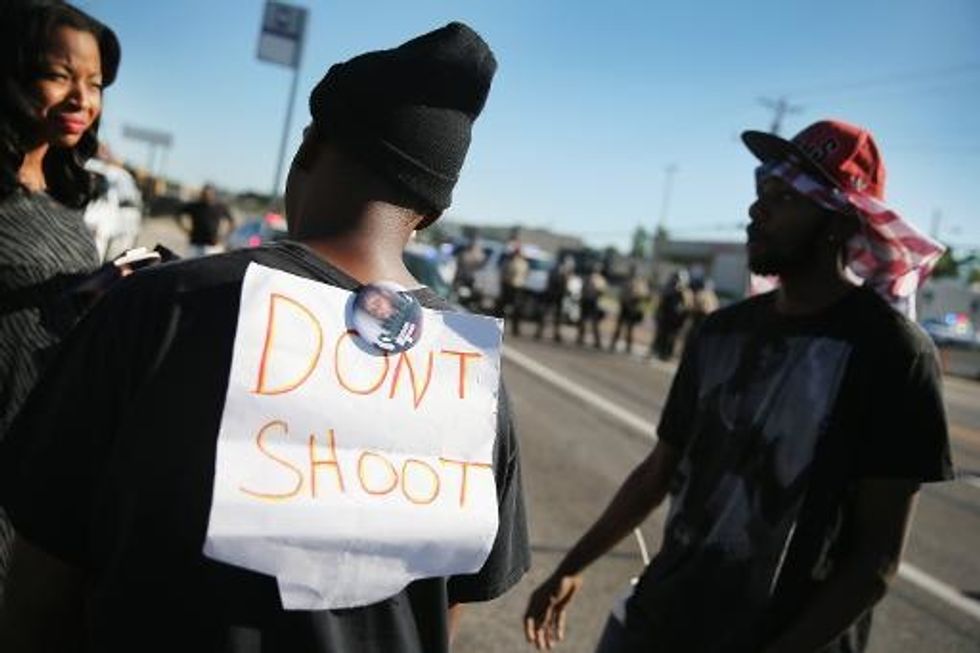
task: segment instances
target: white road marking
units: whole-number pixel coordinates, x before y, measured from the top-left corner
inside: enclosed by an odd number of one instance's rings
[[[980,390],[980,379],[975,380],[951,375],[944,375],[943,380],[944,389],[948,387],[958,391],[964,392],[972,395],[975,397]]]
[[[502,357],[529,373],[616,419],[629,428],[656,441],[656,429],[655,424],[636,414],[619,406],[561,375],[509,346],[504,346]],[[980,622],[980,603],[964,595],[956,588],[933,577],[914,566],[904,562],[900,565],[898,576],[956,609]],[[980,481],[975,478],[965,478],[968,483],[980,485]]]
[[[505,346],[503,350],[503,357],[537,377],[563,390],[567,393],[589,404],[593,407],[604,412],[634,430],[648,437],[652,440],[656,440],[656,429],[653,423],[625,409],[581,386],[572,382],[543,365],[510,347]]]
[[[899,569],[899,576],[980,622],[980,603],[962,594],[958,589],[939,580],[929,575],[911,564],[902,562]]]

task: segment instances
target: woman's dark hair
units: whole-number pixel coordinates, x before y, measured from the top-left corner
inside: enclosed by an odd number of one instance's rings
[[[47,50],[57,28],[68,27],[93,34],[99,46],[104,87],[114,82],[120,59],[120,47],[115,34],[105,25],[69,4],[54,0],[0,0],[0,201],[22,187],[18,175],[31,139],[37,128],[34,84],[44,69]],[[49,193],[63,204],[75,208],[82,208],[93,196],[93,177],[83,167],[85,161],[96,153],[99,121],[95,120],[74,148],[51,147],[45,156],[43,166]]]

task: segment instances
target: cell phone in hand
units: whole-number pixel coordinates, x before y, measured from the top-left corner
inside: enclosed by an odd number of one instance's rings
[[[142,268],[160,263],[162,259],[161,254],[155,251],[148,250],[145,246],[128,250],[111,262],[115,265],[123,276]]]

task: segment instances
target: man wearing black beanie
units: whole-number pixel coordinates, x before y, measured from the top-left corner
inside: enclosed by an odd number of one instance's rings
[[[79,326],[30,400],[0,452],[0,460],[20,462],[0,469],[0,496],[19,533],[0,636],[2,650],[64,650],[83,641],[87,651],[283,651],[425,653],[448,651],[454,605],[495,598],[515,584],[530,565],[517,440],[502,387],[498,395],[489,492],[497,504],[497,531],[484,543],[490,552],[477,572],[419,578],[381,601],[345,609],[286,610],[278,579],[207,557],[202,553],[209,527],[218,438],[228,388],[246,268],[252,263],[347,291],[384,280],[401,284],[423,306],[445,312],[452,308],[413,278],[402,263],[402,251],[413,231],[432,223],[449,204],[470,142],[472,124],[483,109],[497,62],[486,43],[470,28],[456,22],[389,50],[368,53],[332,67],[310,96],[311,122],[291,167],[286,190],[287,217],[292,241],[164,266],[132,275]],[[322,397],[324,414],[337,398]],[[268,537],[288,542],[288,534],[270,533]],[[332,570],[314,569],[329,578]]]

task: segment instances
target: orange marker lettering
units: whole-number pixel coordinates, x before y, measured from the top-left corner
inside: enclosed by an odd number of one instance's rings
[[[466,352],[450,350],[442,350],[441,353],[445,355],[455,356],[459,357],[458,392],[459,399],[465,399],[465,386],[467,358],[473,358],[478,359],[482,357],[482,354],[478,352]]]
[[[398,475],[396,469],[388,459],[381,455],[370,451],[365,451],[360,456],[358,462],[358,474],[361,486],[367,494],[378,495],[384,495],[390,493],[398,484]],[[370,457],[381,461],[387,466],[391,479],[390,484],[383,489],[373,489],[369,488],[365,478],[364,469],[366,460]]]
[[[461,478],[459,504],[461,508],[465,506],[467,494],[467,490],[468,472],[470,467],[483,468],[492,469],[492,465],[488,463],[479,463],[452,459],[440,457],[440,462],[447,464],[452,464],[459,465],[461,469]]]
[[[402,468],[402,492],[409,501],[415,504],[422,505],[426,505],[431,503],[439,496],[441,482],[438,473],[430,465],[423,461],[418,459],[409,458],[404,461]],[[433,479],[432,492],[428,498],[423,498],[413,497],[409,492],[407,482],[410,464],[416,465],[427,470]]]
[[[279,457],[267,450],[264,442],[267,432],[273,427],[280,427],[284,434],[288,435],[288,425],[282,421],[276,420],[266,423],[258,432],[256,438],[256,445],[260,452],[269,458],[287,468],[296,476],[296,481],[291,491],[280,493],[267,493],[254,491],[242,486],[239,487],[240,491],[248,495],[261,499],[279,501],[289,499],[297,495],[302,487],[303,479],[301,470],[285,459]]]
[[[328,446],[330,454],[328,458],[322,459],[317,459],[315,450],[316,446],[316,434],[310,434],[308,440],[310,468],[310,474],[311,496],[317,498],[317,471],[320,466],[331,466],[335,472],[339,490],[343,493],[345,491],[342,473],[336,454],[334,429],[327,430]]]
[[[375,392],[383,383],[387,375],[389,368],[389,360],[387,352],[383,357],[384,365],[380,375],[375,383],[366,388],[360,389],[353,387],[346,381],[341,373],[341,364],[340,353],[341,345],[345,338],[349,338],[357,332],[349,330],[340,335],[336,343],[334,355],[334,365],[335,375],[339,383],[347,390],[355,394],[365,395],[369,395]]]
[[[259,366],[255,394],[270,395],[285,394],[298,387],[307,380],[315,368],[321,354],[323,342],[322,330],[319,322],[310,310],[298,302],[282,294],[272,293],[270,297],[266,335]],[[303,374],[295,381],[273,388],[266,388],[266,371],[275,338],[276,308],[278,303],[292,306],[308,319],[314,328],[317,340],[316,350]]]
[[[430,351],[428,355],[428,366],[425,378],[420,390],[418,386],[414,369],[411,359],[406,352],[401,352],[395,370],[389,394],[389,399],[394,398],[397,390],[398,384],[403,366],[407,367],[410,380],[412,385],[414,401],[414,409],[418,408],[427,391],[432,377],[434,356],[433,352]]]

